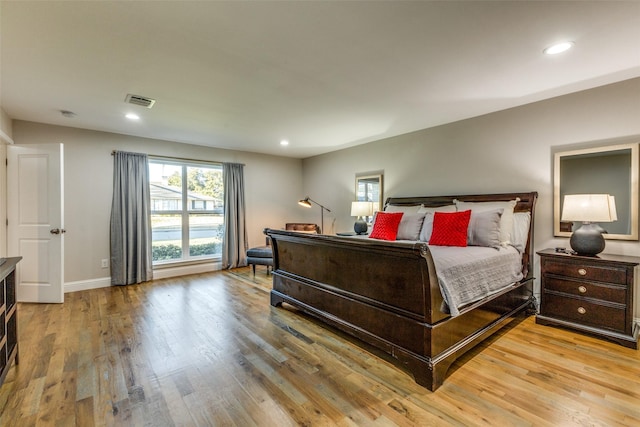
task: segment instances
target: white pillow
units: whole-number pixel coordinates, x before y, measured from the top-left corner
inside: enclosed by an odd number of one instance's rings
[[[513,210],[519,199],[501,202],[466,202],[455,200],[454,201],[458,211],[470,210],[480,212],[489,211],[502,208],[503,211],[500,222],[500,239],[501,245],[505,246],[511,244],[512,240],[513,226]]]
[[[424,213],[431,212],[429,213],[440,212],[456,212],[456,206],[454,203],[453,205],[449,205],[434,207],[425,207],[424,205],[420,206],[419,210],[417,211],[420,213]]]
[[[422,207],[419,205],[406,206],[398,205],[387,205],[384,210],[386,212],[402,212],[405,214],[413,214],[420,213],[419,210]]]
[[[531,213],[529,212],[518,212],[513,214],[513,221],[512,244],[519,252],[523,252],[529,236],[529,229],[530,225]]]
[[[434,212],[456,212],[456,205],[446,205],[446,206],[436,207],[426,207],[422,206],[419,211],[420,213],[424,213],[425,216],[420,233],[419,238],[420,241],[429,242],[432,234],[433,228]]]

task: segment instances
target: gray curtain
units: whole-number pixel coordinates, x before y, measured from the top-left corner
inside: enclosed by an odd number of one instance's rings
[[[223,179],[225,199],[224,202],[224,220],[225,230],[222,251],[222,268],[233,268],[247,265],[246,252],[248,245],[245,217],[245,206],[243,165],[239,164],[223,163]]]
[[[146,154],[115,152],[114,157],[113,193],[110,230],[111,262],[111,285],[125,285],[144,282],[152,279],[150,208],[150,197],[148,163],[148,159]]]

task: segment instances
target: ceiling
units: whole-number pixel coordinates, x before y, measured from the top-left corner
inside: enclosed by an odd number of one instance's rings
[[[0,2],[1,28],[0,85],[2,108],[13,119],[76,127],[208,146],[303,158],[640,76],[640,2],[485,1],[403,2],[398,1],[196,2],[84,1]],[[575,42],[574,49],[554,57],[543,55],[542,49],[563,39]],[[124,103],[127,93],[156,99],[152,109]],[[140,115],[138,122],[123,118],[128,111]],[[62,116],[61,109],[76,113],[72,118]],[[286,148],[278,144],[283,138],[291,142]]]

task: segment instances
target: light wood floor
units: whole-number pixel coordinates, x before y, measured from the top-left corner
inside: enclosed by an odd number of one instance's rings
[[[20,304],[19,309],[20,365],[12,368],[0,390],[0,426],[194,426],[227,425],[250,426],[412,425],[587,426],[640,425],[640,352],[560,329],[536,325],[532,317],[510,327],[473,350],[452,368],[443,386],[433,393],[415,384],[411,376],[374,350],[354,344],[352,340],[289,308],[272,308],[269,304],[270,277],[259,267],[255,280],[247,267],[232,271],[161,280],[137,286],[106,288],[67,294],[64,305]]]

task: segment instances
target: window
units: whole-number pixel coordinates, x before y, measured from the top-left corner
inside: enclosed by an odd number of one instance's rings
[[[217,258],[221,256],[224,227],[223,205],[224,195],[222,173],[222,166],[216,164],[178,161],[150,158],[149,163],[152,236],[152,259],[154,265],[175,262]]]

